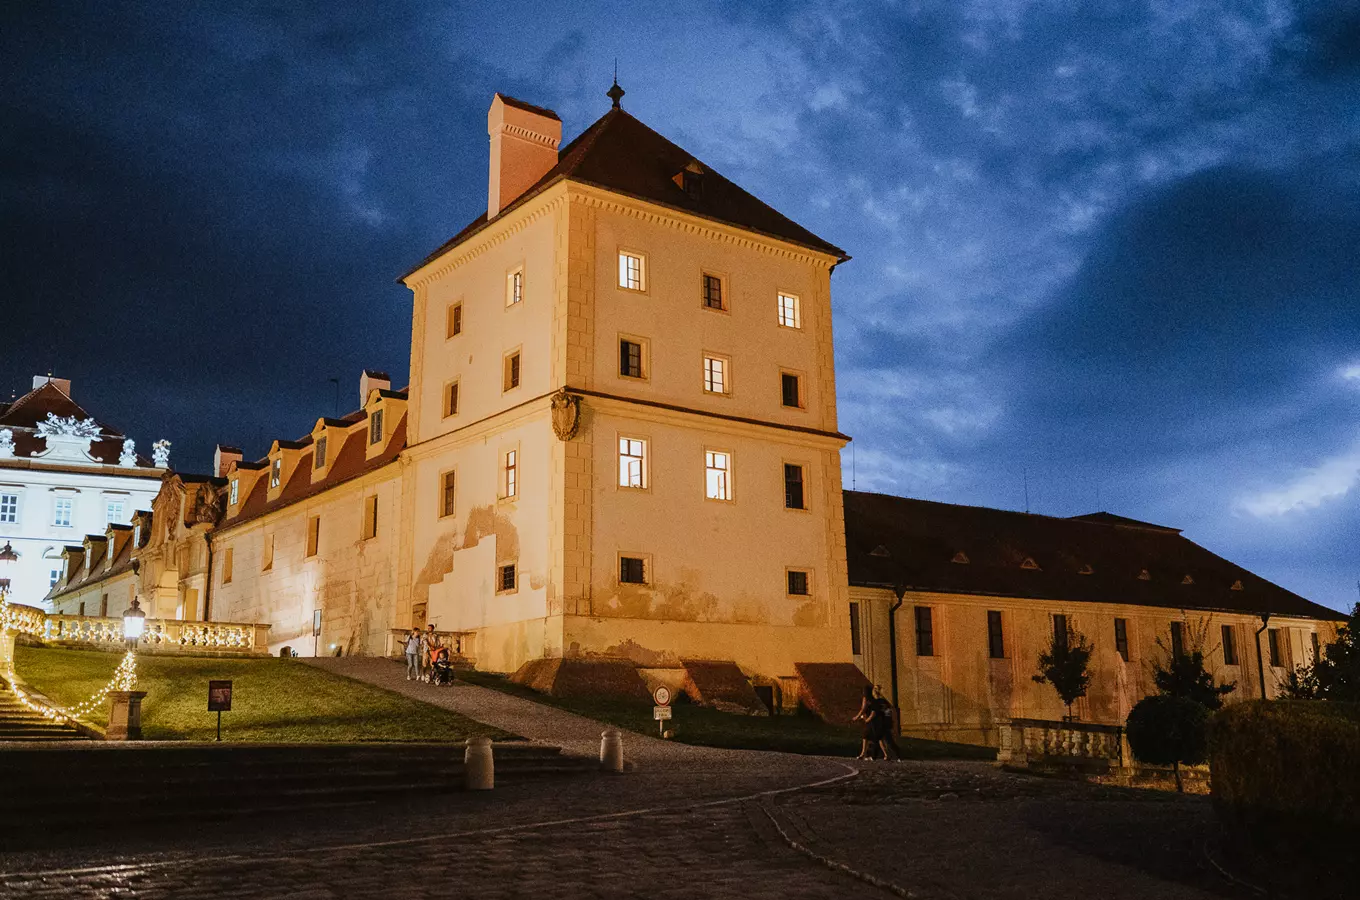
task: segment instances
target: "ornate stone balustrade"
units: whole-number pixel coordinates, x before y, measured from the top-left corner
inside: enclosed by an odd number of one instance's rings
[[[1013,719],[999,723],[999,761],[1018,767],[1053,766],[1128,769],[1134,765],[1123,728],[1119,726],[1077,722],[1066,722],[1026,719]]]
[[[41,609],[20,604],[5,603],[0,614],[3,618],[3,625],[12,631],[37,636],[42,634],[46,613]]]
[[[142,651],[187,653],[224,651],[264,655],[268,653],[269,624],[247,623],[195,622],[175,620],[147,619],[139,647]],[[122,618],[61,615],[46,615],[43,627],[38,636],[48,641],[67,641],[100,645],[124,645]]]
[[[475,661],[475,632],[467,631],[434,631],[442,646],[447,647],[455,658],[461,657],[469,661]],[[409,633],[409,629],[390,629],[388,633],[387,646],[385,655],[389,657],[404,657],[403,643]]]

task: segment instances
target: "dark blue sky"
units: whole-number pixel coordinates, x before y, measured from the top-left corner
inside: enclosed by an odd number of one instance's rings
[[[485,206],[486,108],[495,89],[558,110],[571,137],[601,114],[615,56],[629,111],[855,257],[834,276],[841,429],[857,438],[845,457],[847,486],[1007,508],[1029,509],[1062,516],[1101,509],[1184,528],[1190,538],[1310,598],[1342,609],[1356,600],[1360,550],[1360,14],[1350,3],[984,3],[412,4],[239,4],[212,14],[180,4],[14,3],[0,13],[0,391],[23,391],[36,371],[73,377],[76,399],[140,440],[170,437],[179,467],[204,470],[217,440],[260,454],[274,436],[297,436],[334,408],[332,376],[352,408],[361,366],[384,368],[405,383],[410,295],[392,280]]]

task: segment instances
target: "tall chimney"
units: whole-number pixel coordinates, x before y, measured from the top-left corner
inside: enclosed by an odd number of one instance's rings
[[[496,93],[488,113],[488,132],[490,140],[490,157],[488,195],[488,221],[512,203],[556,165],[561,137],[561,121],[555,112],[528,104]]]
[[[243,458],[243,452],[238,448],[218,444],[215,449],[213,471],[214,475],[219,478],[228,476],[236,469],[237,465]]]
[[[366,403],[369,393],[374,389],[389,390],[391,385],[390,378],[387,373],[371,370],[362,370],[360,384],[360,408]]]

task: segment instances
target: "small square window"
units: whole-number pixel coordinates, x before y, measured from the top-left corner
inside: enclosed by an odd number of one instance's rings
[[[703,358],[704,374],[704,389],[706,393],[727,394],[730,390],[730,384],[729,375],[730,361],[723,357],[705,354]]]
[[[731,456],[728,452],[716,451],[705,451],[706,482],[706,497],[713,500],[728,501],[732,500],[731,465]]]
[[[797,296],[780,292],[778,296],[778,322],[781,327],[800,329],[801,325],[800,302]]]
[[[504,360],[503,383],[503,392],[518,388],[521,380],[521,351],[515,351],[505,356]]]
[[[792,373],[784,372],[781,376],[781,402],[784,407],[793,408],[802,408],[803,404],[801,376]]]
[[[619,263],[618,284],[620,288],[637,291],[645,291],[645,261],[643,255],[630,252],[620,251],[619,256]]]
[[[702,276],[702,294],[703,304],[705,308],[721,311],[727,310],[724,286],[724,280],[720,276],[704,272]]]
[[[369,445],[375,445],[383,442],[384,426],[384,412],[381,408],[373,411],[370,418],[370,424]]]
[[[326,436],[322,435],[316,441],[314,447],[314,469],[320,470],[325,467],[327,456],[327,447],[328,441]]]
[[[456,484],[456,474],[452,471],[442,473],[441,482],[440,517],[445,517],[453,515],[455,510]]]
[[[444,404],[444,418],[455,416],[459,413],[460,389],[460,382],[456,380],[446,385],[445,389]]]
[[[447,307],[446,318],[446,338],[451,338],[461,334],[463,325],[463,304],[461,301],[452,304]]]
[[[804,482],[804,471],[803,466],[795,464],[784,464],[785,502],[786,508],[793,509],[805,509]]]
[[[645,560],[639,557],[620,556],[619,583],[638,584],[646,584],[646,571]]]
[[[787,580],[787,593],[791,596],[806,596],[810,594],[809,583],[809,572],[802,570],[795,570],[791,569],[786,572]]]
[[[644,345],[640,342],[627,339],[620,339],[619,346],[619,372],[622,377],[639,378],[644,378]]]
[[[516,564],[512,563],[499,565],[497,572],[497,593],[507,593],[516,591],[517,587],[517,571]]]
[[[619,487],[643,489],[647,486],[647,468],[646,463],[647,441],[638,439],[619,437]]]
[[[506,306],[511,307],[523,301],[524,281],[524,274],[522,269],[517,269],[509,274],[507,278],[507,287]]]

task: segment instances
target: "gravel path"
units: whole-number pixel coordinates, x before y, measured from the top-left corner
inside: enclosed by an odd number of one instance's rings
[[[491,689],[459,682],[446,687],[406,680],[404,664],[383,658],[382,657],[307,658],[305,662],[334,673],[369,683],[458,713],[472,719],[522,736],[532,741],[559,746],[572,755],[598,757],[602,731],[609,726],[563,710]],[[691,746],[623,731],[625,759],[640,765],[694,762],[716,762],[750,758],[745,752]]]

